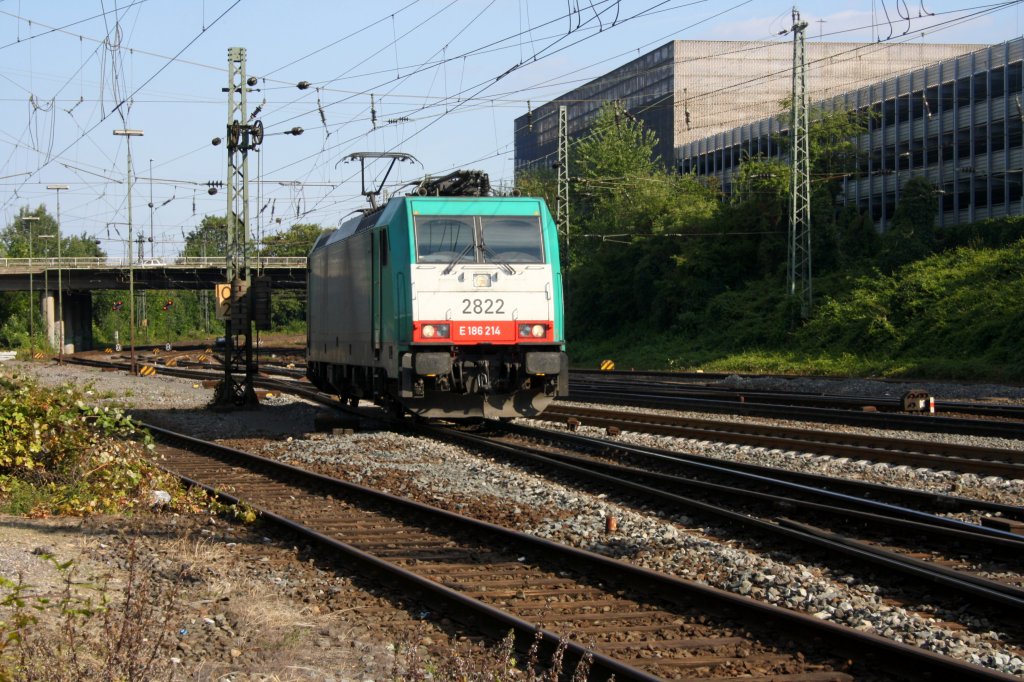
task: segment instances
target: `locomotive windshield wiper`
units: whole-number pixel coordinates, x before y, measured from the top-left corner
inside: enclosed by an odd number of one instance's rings
[[[456,265],[463,260],[463,259],[475,246],[475,244],[471,242],[462,251],[452,262],[450,262],[442,272],[443,276],[449,274]]]
[[[482,242],[481,242],[480,246],[485,256],[489,256],[490,260],[489,262],[497,265],[509,275],[513,275],[517,272],[512,265],[505,261],[498,258],[496,253],[494,252]]]

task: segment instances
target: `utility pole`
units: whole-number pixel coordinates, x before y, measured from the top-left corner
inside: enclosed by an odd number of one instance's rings
[[[149,191],[150,195],[149,199],[150,219],[150,234],[149,238],[150,246],[150,257],[155,258],[154,222],[153,182],[152,161],[151,158],[149,161]]]
[[[558,113],[557,190],[556,209],[556,223],[559,231],[564,235],[565,243],[565,253],[562,258],[569,262],[569,240],[570,218],[569,195],[569,170],[567,124],[567,109],[566,105],[560,105]]]
[[[246,49],[237,47],[228,49],[228,87],[224,89],[228,96],[228,112],[226,134],[227,158],[226,277],[230,287],[229,311],[225,323],[225,373],[214,402],[221,407],[254,406],[258,404],[254,388],[256,369],[253,359],[253,328],[249,292],[251,277],[249,259],[249,221],[248,150],[257,148],[263,141],[263,126],[260,120],[250,121],[247,110],[247,93],[257,82],[257,78],[246,78]],[[221,141],[215,138],[214,145]]]
[[[799,12],[794,8],[792,29],[794,38],[791,123],[790,128],[791,154],[790,211],[788,249],[788,293],[799,298],[801,315],[805,320],[810,314],[812,303],[812,272],[811,249],[810,196],[809,127],[805,34],[808,23],[800,20]]]
[[[126,137],[127,157],[127,219],[128,234],[125,251],[128,260],[129,276],[129,312],[130,334],[130,364],[132,375],[137,377],[137,358],[135,350],[135,332],[137,324],[136,313],[134,279],[134,260],[132,256],[132,201],[133,171],[130,142],[132,137],[144,135],[144,131],[139,129],[115,129],[112,134]]]

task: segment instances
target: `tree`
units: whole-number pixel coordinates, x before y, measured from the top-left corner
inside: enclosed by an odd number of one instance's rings
[[[540,197],[544,199],[550,210],[554,215],[557,205],[557,175],[553,169],[541,168],[518,172],[516,176],[515,186],[521,196]]]
[[[227,251],[226,216],[208,216],[204,217],[199,226],[185,237],[185,245],[181,253],[182,257],[206,257],[225,256]]]
[[[260,254],[267,257],[287,257],[292,256],[303,257],[307,256],[316,240],[323,233],[329,231],[318,224],[300,224],[293,225],[286,231],[264,237]]]
[[[905,263],[925,257],[934,251],[936,243],[935,222],[938,210],[938,199],[936,186],[923,176],[916,176],[905,182],[889,229],[882,239],[882,266],[890,270]]]
[[[308,224],[301,223],[293,225],[286,231],[264,237],[260,255],[267,257],[306,257],[319,236],[329,231],[318,224]],[[305,328],[305,299],[294,292],[276,292],[273,297],[271,308],[272,325],[275,329],[301,331]]]
[[[640,205],[640,194],[654,175],[663,175],[659,161],[653,156],[657,138],[653,132],[645,129],[642,122],[631,117],[620,102],[610,102],[602,106],[588,135],[578,140],[570,151],[570,168],[574,175],[571,228],[575,232],[602,235],[616,234],[626,231],[645,231],[643,226],[634,225],[630,208]]]
[[[567,280],[569,329],[578,335],[607,334],[611,328],[670,328],[681,309],[692,304],[692,296],[652,296],[652,292],[679,289],[681,269],[685,267],[694,238],[708,226],[717,209],[720,195],[714,184],[693,175],[667,172],[653,152],[658,139],[618,103],[609,103],[600,110],[591,132],[570,150],[572,251],[567,260],[570,272]],[[548,174],[544,171],[530,178],[543,192],[548,186]]]
[[[847,208],[842,214],[839,221],[840,227],[839,243],[840,261],[841,266],[848,266],[869,261],[877,256],[880,248],[880,235],[869,215],[858,211],[853,208]]]
[[[621,102],[613,101],[603,105],[598,113],[590,134],[576,142],[573,157],[576,169],[581,178],[595,178],[649,176],[661,170],[660,159],[653,155],[658,139],[654,133],[644,127],[643,123],[628,113]]]
[[[45,204],[33,210],[23,207],[9,225],[0,232],[0,246],[11,258],[28,258],[31,250],[32,257],[56,257],[58,252],[56,237],[58,230],[57,221],[46,211]],[[62,232],[59,251],[62,257],[102,257],[106,255],[95,238],[84,234],[72,237]],[[34,220],[23,220],[23,218],[34,218]]]
[[[758,156],[742,162],[734,178],[732,194],[729,203],[719,212],[716,222],[722,235],[706,245],[705,252],[710,252],[708,261],[715,262],[711,254],[718,254],[716,270],[707,274],[732,287],[750,277],[778,274],[785,261],[790,174],[789,166],[780,160]]]

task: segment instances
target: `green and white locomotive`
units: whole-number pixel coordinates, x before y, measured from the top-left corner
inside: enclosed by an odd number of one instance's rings
[[[350,220],[318,239],[309,255],[307,376],[318,388],[353,401],[364,399],[426,418],[492,418],[536,415],[568,388],[568,363],[565,351],[562,281],[556,227],[543,198],[416,195],[391,198],[384,206]]]

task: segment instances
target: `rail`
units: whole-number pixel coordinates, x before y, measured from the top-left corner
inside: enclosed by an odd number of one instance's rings
[[[129,268],[129,260],[125,258],[93,257],[68,257],[58,258],[50,257],[38,258],[0,258],[0,270],[59,269]],[[176,257],[174,258],[149,258],[132,261],[133,266],[140,269],[159,268],[222,268],[225,264],[225,257]],[[256,268],[306,268],[307,261],[306,257],[262,257],[250,259],[250,266]]]

